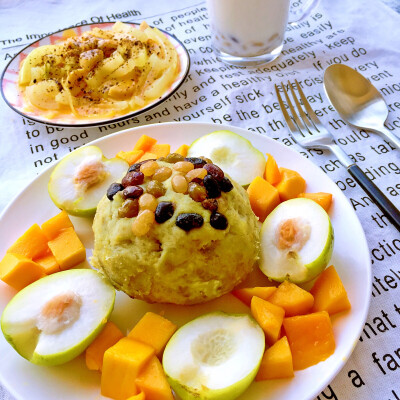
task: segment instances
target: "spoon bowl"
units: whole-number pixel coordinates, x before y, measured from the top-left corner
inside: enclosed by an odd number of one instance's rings
[[[357,127],[367,129],[381,134],[387,138],[400,148],[400,139],[387,129],[384,124],[388,116],[388,109],[384,99],[380,92],[372,85],[370,81],[352,68],[342,64],[334,64],[327,68],[324,75],[324,86],[327,96],[334,107],[344,120]]]

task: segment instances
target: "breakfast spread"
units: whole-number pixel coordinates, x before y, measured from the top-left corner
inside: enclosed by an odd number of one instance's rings
[[[73,36],[60,43],[41,46],[33,50],[25,59],[20,67],[18,83],[27,109],[31,108],[54,117],[61,114],[71,114],[80,119],[118,116],[143,107],[166,92],[179,73],[179,60],[176,50],[166,36],[157,29],[149,27],[144,21],[138,29],[132,25],[116,22],[110,31],[96,27],[78,36]]]
[[[40,226],[35,224],[14,242],[0,263],[0,278],[19,291],[3,312],[1,326],[4,336],[20,355],[35,364],[54,365],[65,363],[85,351],[86,368],[101,372],[101,394],[117,400],[152,398],[174,400],[173,392],[185,399],[235,399],[255,381],[294,377],[295,372],[326,360],[334,353],[336,345],[330,315],[349,310],[351,306],[341,279],[333,266],[327,268],[333,248],[333,231],[328,213],[333,197],[328,193],[305,193],[306,183],[299,173],[279,166],[270,153],[267,159],[248,141],[231,131],[215,131],[171,152],[170,146],[145,135],[141,136],[132,150],[121,149],[113,159],[106,159],[98,146],[86,146],[68,155],[53,169],[48,186],[50,197],[63,210]],[[156,313],[147,312],[127,335],[109,319],[114,305],[115,289],[122,291],[134,299],[185,306],[207,302],[230,292],[248,307],[248,313],[229,313],[217,311],[204,314],[181,326]],[[79,265],[87,255],[67,214],[88,217],[93,216],[94,250],[90,262],[99,272]],[[258,267],[272,282],[267,286],[237,286]],[[309,291],[297,285],[314,279]]]

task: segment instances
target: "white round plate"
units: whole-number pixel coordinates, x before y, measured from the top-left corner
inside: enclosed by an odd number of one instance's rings
[[[160,29],[161,32],[165,35],[175,48],[179,57],[180,67],[179,73],[172,84],[162,96],[154,100],[142,108],[111,118],[85,119],[76,117],[72,114],[67,114],[56,117],[49,117],[38,109],[36,110],[27,110],[24,104],[23,97],[18,85],[18,76],[21,63],[31,51],[40,46],[59,43],[66,40],[68,34],[73,32],[78,36],[87,31],[97,28],[109,30],[115,23],[97,23],[95,24],[88,24],[61,30],[52,34],[46,36],[32,43],[17,53],[14,57],[8,64],[2,74],[0,81],[0,85],[1,93],[6,103],[15,111],[21,115],[38,122],[66,127],[86,127],[114,123],[118,121],[136,116],[160,104],[174,94],[185,80],[190,68],[190,60],[188,52],[182,43],[175,37]],[[138,24],[130,23],[125,23],[138,28]]]
[[[330,214],[335,234],[334,250],[331,263],[335,265],[347,291],[352,307],[350,311],[332,317],[336,346],[335,353],[325,361],[301,371],[295,371],[295,378],[253,383],[239,399],[244,400],[299,400],[314,399],[331,381],[344,365],[357,343],[368,312],[371,290],[371,270],[369,252],[363,230],[350,204],[335,184],[316,166],[295,151],[275,141],[240,128],[204,123],[166,123],[135,128],[110,135],[90,143],[99,146],[107,157],[113,157],[119,150],[131,150],[140,135],[145,134],[154,137],[161,143],[170,143],[172,151],[184,143],[189,144],[202,135],[221,129],[229,129],[247,138],[261,151],[270,153],[276,158],[278,165],[297,170],[307,180],[307,192],[329,192],[333,194],[334,201]],[[43,367],[34,365],[20,357],[0,334],[0,381],[17,399],[44,400],[62,399],[77,400],[100,399],[100,374],[86,370],[83,356],[59,367]],[[59,212],[47,195],[47,185],[53,166],[40,175],[17,196],[0,217],[0,255],[4,254],[9,246],[34,223],[42,223]],[[164,312],[166,317],[178,324],[182,324],[205,312],[218,309],[229,312],[248,312],[248,308],[230,294],[203,305],[189,307],[168,305],[149,305],[144,302],[131,299],[123,293],[118,293],[115,308],[111,318],[124,332],[128,332],[146,311]],[[93,244],[90,220],[71,218],[90,255]],[[0,281],[0,312],[16,292]]]

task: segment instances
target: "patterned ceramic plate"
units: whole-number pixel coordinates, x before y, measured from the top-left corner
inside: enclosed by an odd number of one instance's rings
[[[73,31],[76,35],[80,35],[85,32],[97,27],[101,29],[110,29],[115,23],[99,23],[95,24],[89,24],[62,30],[44,37],[32,43],[19,52],[9,63],[3,72],[1,78],[1,94],[8,105],[16,112],[30,119],[43,123],[68,127],[85,127],[106,124],[136,116],[160,104],[172,95],[181,85],[184,81],[189,71],[190,65],[190,59],[187,51],[183,44],[177,39],[166,32],[161,30],[177,50],[180,63],[180,69],[179,74],[169,88],[161,97],[154,100],[142,108],[120,115],[111,118],[87,119],[80,119],[71,114],[67,114],[51,118],[37,111],[27,110],[24,105],[23,98],[18,86],[18,75],[21,63],[32,50],[40,46],[58,43],[65,40]],[[138,24],[134,24],[128,23],[134,27],[138,27]]]

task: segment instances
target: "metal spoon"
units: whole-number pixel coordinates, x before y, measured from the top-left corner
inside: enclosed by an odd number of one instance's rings
[[[394,143],[397,148],[400,148],[400,138],[395,135],[386,128],[384,124],[388,116],[388,109],[383,97],[377,89],[362,75],[350,67],[342,64],[334,64],[327,68],[324,75],[324,85],[325,91],[331,103],[344,120],[360,128],[364,128],[381,134]]]

